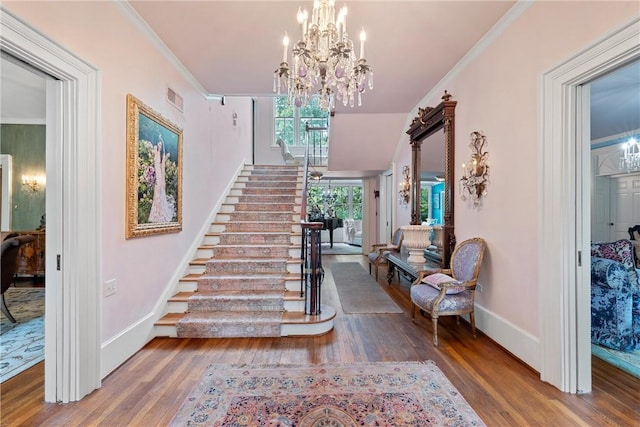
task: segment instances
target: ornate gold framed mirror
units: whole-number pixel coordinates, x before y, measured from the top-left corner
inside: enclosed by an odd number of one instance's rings
[[[410,143],[412,150],[411,181],[411,195],[410,199],[411,211],[411,225],[421,224],[421,157],[422,145],[429,137],[442,130],[444,141],[444,187],[443,198],[440,202],[444,211],[443,215],[442,234],[435,239],[442,246],[437,248],[440,263],[442,267],[448,267],[451,254],[455,246],[454,223],[453,219],[454,211],[453,187],[455,158],[455,109],[457,101],[451,101],[451,95],[445,91],[442,102],[435,107],[419,108],[418,114],[413,120],[407,133],[410,137]]]

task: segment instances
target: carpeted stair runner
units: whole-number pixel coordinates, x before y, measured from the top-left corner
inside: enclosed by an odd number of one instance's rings
[[[176,323],[177,336],[187,338],[238,337],[273,337],[281,335],[280,327],[284,310],[284,300],[286,289],[287,265],[297,203],[299,169],[295,167],[253,166],[248,177],[241,175],[235,186],[242,188],[240,195],[227,197],[235,203],[228,215],[229,220],[223,223],[224,229],[219,235],[219,243],[213,247],[213,257],[206,262],[205,272],[197,281],[197,291],[187,299],[187,314]]]

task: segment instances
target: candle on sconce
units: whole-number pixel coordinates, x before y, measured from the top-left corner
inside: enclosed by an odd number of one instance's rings
[[[360,34],[360,59],[363,59],[364,57],[364,46],[366,38],[366,34],[363,28]]]
[[[282,62],[287,62],[287,55],[288,51],[289,39],[287,34],[285,31],[285,35],[283,39],[283,57]]]

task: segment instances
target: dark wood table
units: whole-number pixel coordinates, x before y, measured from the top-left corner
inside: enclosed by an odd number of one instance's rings
[[[339,218],[312,218],[309,222],[319,222],[323,223],[323,230],[328,230],[330,239],[330,247],[333,248],[333,231],[337,228],[343,227],[343,219]]]
[[[440,265],[433,261],[428,260],[422,264],[410,263],[406,260],[409,256],[408,251],[403,247],[400,252],[391,253],[387,253],[386,257],[389,264],[387,276],[389,286],[392,282],[395,272],[398,271],[398,275],[401,273],[413,282],[417,278],[419,271],[427,271],[431,270],[435,272],[436,270],[440,269]]]

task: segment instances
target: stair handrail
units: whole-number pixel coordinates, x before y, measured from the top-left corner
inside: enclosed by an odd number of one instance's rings
[[[322,268],[321,251],[321,231],[324,223],[319,222],[312,222],[308,221],[307,212],[309,168],[309,134],[310,128],[307,122],[305,136],[305,150],[303,168],[302,202],[300,220],[302,232],[301,247],[301,271],[300,294],[304,298],[305,314],[312,315],[317,315],[321,314],[321,295],[320,288],[324,278],[324,269]]]

